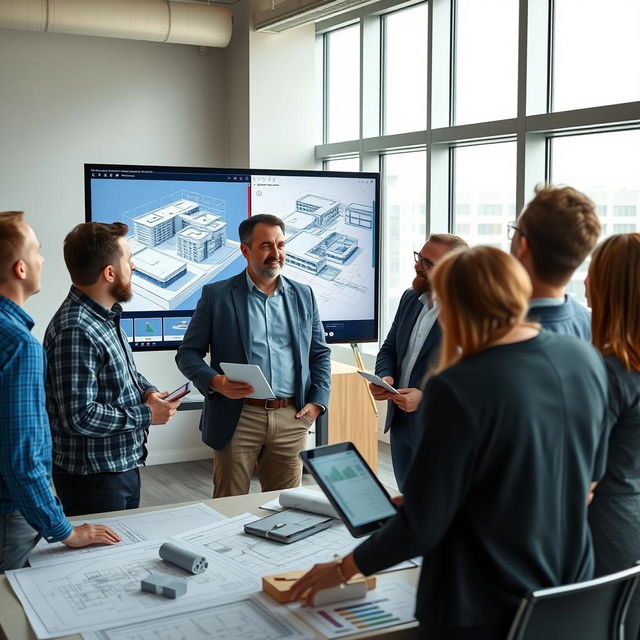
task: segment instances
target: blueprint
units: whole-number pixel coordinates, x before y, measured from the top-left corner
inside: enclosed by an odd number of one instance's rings
[[[220,640],[304,640],[313,638],[314,634],[307,628],[303,627],[286,608],[276,605],[267,597],[259,595],[229,603],[209,606],[188,612],[122,627],[111,628],[95,633],[83,634],[84,640],[183,640],[187,638],[191,640],[215,639]]]
[[[314,563],[330,561],[335,554],[344,555],[356,547],[359,541],[352,537],[344,525],[338,523],[312,536],[290,544],[284,544],[244,533],[243,524],[255,521],[259,517],[249,514],[244,514],[225,521],[206,526],[199,529],[174,536],[177,541],[196,547],[205,555],[217,563],[217,558],[228,558],[251,574],[257,576],[262,576],[284,571],[309,569]]]
[[[375,181],[371,178],[323,177],[321,190],[316,176],[283,176],[255,175],[251,177],[252,214],[275,214],[284,221],[287,239],[284,275],[311,286],[317,301],[321,319],[325,321],[370,319],[374,317],[375,302],[375,218]]]
[[[123,546],[145,541],[166,541],[170,536],[226,519],[223,515],[203,503],[157,511],[92,520],[86,522],[105,524],[112,528],[121,538],[121,542],[116,545],[119,549]],[[32,566],[63,562],[90,554],[102,553],[116,548],[111,546],[94,546],[76,549],[70,549],[60,542],[51,544],[41,539],[29,557],[29,561]]]
[[[138,543],[99,554],[89,554],[79,559],[56,564],[7,572],[7,578],[20,601],[38,638],[46,638],[108,628],[116,621],[129,624],[184,612],[204,604],[213,605],[240,599],[260,589],[260,579],[224,557],[216,557],[214,563],[209,553],[209,568],[203,573],[194,576],[163,562],[158,555],[159,541]],[[140,580],[157,573],[187,579],[187,594],[175,601],[158,595],[140,591]]]

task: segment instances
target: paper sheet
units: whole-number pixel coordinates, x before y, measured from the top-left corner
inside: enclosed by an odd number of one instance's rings
[[[314,634],[306,627],[286,608],[275,604],[269,598],[261,594],[229,603],[203,607],[192,611],[126,626],[109,628],[101,631],[82,634],[85,640],[176,640],[193,639],[204,640],[209,639],[224,640],[305,640],[313,638]]]
[[[334,555],[345,555],[354,549],[362,541],[352,537],[344,525],[338,523],[309,537],[290,544],[285,544],[245,534],[243,528],[244,524],[259,519],[249,513],[228,520],[175,536],[176,540],[199,549],[204,555],[231,558],[248,572],[259,577],[266,575],[293,570],[303,570],[311,568],[315,563],[331,561]],[[409,568],[415,566],[412,562],[405,562],[392,569]]]
[[[414,617],[416,589],[400,578],[391,578],[380,583],[363,598],[315,607],[307,607],[298,602],[286,606],[308,624],[329,638],[336,638],[360,633],[365,634],[372,631],[415,621]]]
[[[120,548],[124,546],[140,542],[156,540],[165,541],[172,535],[227,519],[228,518],[203,503],[185,506],[162,510],[86,521],[91,523],[108,525],[119,535],[122,541],[116,546]],[[113,550],[115,546],[94,546],[77,549],[70,549],[60,542],[51,544],[41,539],[29,557],[30,566],[40,566],[53,563],[64,562],[91,554]]]
[[[203,573],[194,576],[162,561],[158,555],[159,541],[138,543],[104,553],[87,555],[80,559],[32,568],[10,571],[5,574],[21,603],[38,638],[46,638],[108,628],[116,621],[129,624],[157,618],[191,609],[204,604],[210,605],[239,599],[259,590],[261,585],[260,579],[248,573],[240,566],[222,557],[216,557],[214,563],[209,553],[209,568]],[[158,595],[140,591],[140,581],[154,572],[187,579],[187,594],[178,599],[172,600]]]

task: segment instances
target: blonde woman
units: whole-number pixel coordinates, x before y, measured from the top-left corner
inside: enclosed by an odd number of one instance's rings
[[[405,483],[404,501],[394,518],[340,562],[317,565],[297,583],[294,595],[309,600],[317,589],[335,585],[359,572],[370,574],[416,556],[424,556],[416,603],[421,637],[431,639],[503,640],[522,596],[529,590],[591,578],[593,570],[593,552],[587,524],[587,495],[591,482],[604,471],[604,462],[598,463],[598,450],[605,432],[607,381],[603,360],[590,345],[573,337],[540,332],[538,326],[525,321],[532,284],[522,266],[512,256],[492,247],[479,247],[449,253],[435,269],[433,283],[444,334],[440,370],[427,384],[422,418],[424,432]]]
[[[602,575],[633,566],[640,558],[640,254],[640,233],[631,233],[609,237],[594,251],[587,279],[587,294],[592,310],[592,333],[594,346],[604,355],[610,382],[610,415],[613,426],[609,439],[609,448],[606,474],[596,489],[589,513],[589,520],[592,530],[596,560],[596,575]],[[625,638],[636,640],[640,627],[640,593],[634,596],[625,625]]]

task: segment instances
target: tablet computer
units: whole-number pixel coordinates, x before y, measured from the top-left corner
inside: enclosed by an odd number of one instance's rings
[[[300,455],[305,466],[317,482],[346,525],[353,536],[360,537],[371,533],[380,527],[396,513],[396,508],[389,495],[352,442],[345,442],[319,447],[301,452]]]

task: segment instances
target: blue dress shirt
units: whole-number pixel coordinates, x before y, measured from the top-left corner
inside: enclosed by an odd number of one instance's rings
[[[251,345],[250,349],[251,363],[259,365],[277,398],[289,398],[295,395],[294,355],[290,329],[285,307],[284,286],[280,278],[276,290],[272,295],[268,296],[259,289],[246,271],[247,284],[249,289],[248,302],[248,313]]]

